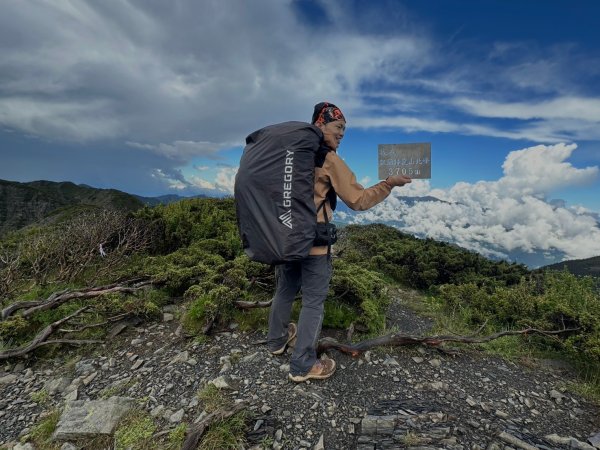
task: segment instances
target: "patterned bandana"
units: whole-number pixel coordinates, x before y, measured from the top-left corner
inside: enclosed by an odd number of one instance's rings
[[[331,103],[326,102],[322,102],[315,105],[313,114],[312,119],[312,124],[326,124],[338,120],[342,120],[346,121],[345,117],[339,108],[335,105]]]

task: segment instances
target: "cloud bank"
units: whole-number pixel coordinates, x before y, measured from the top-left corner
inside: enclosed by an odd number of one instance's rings
[[[553,142],[600,138],[600,98],[575,86],[575,74],[594,76],[599,58],[583,57],[576,47],[543,49],[498,43],[491,47],[464,45],[450,55],[442,42],[410,20],[408,12],[400,5],[386,4],[386,10],[356,17],[357,12],[325,1],[314,3],[325,27],[308,21],[299,11],[299,2],[274,0],[234,0],[226,5],[219,1],[140,2],[54,1],[35,0],[24,2],[4,2],[0,25],[0,125],[44,138],[82,141],[116,139],[147,146],[148,150],[184,159],[240,144],[247,131],[287,116],[306,121],[315,102],[326,98],[344,105],[355,126],[370,128],[394,127],[408,131],[451,132]],[[396,26],[385,28],[379,13],[394,17]],[[495,119],[518,119],[514,125],[496,124]],[[531,103],[521,99],[537,96]]]
[[[574,168],[567,160],[575,149],[576,145],[557,144],[548,146],[540,145],[510,152],[503,165],[504,175],[497,181],[481,181],[473,184],[461,182],[448,189],[430,189],[428,180],[414,180],[412,184],[402,188],[395,189],[389,198],[369,211],[352,214],[339,213],[339,218],[350,223],[363,223],[380,222],[393,224],[405,231],[416,235],[454,243],[489,257],[509,259],[512,253],[547,253],[551,263],[553,255],[559,254],[568,259],[579,259],[600,255],[600,226],[595,215],[581,207],[569,207],[547,200],[551,192],[566,186],[591,184],[599,175],[599,167]],[[410,207],[402,196],[435,196],[443,202],[419,202]]]

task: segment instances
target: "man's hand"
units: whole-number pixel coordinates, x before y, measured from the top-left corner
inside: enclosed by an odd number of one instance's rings
[[[411,183],[412,179],[408,177],[403,175],[397,175],[393,176],[390,176],[385,179],[386,183],[392,187],[392,188],[398,186],[398,187],[403,186],[408,183]]]

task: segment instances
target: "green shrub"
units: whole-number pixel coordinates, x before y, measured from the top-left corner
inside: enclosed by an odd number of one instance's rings
[[[497,329],[508,328],[525,328],[529,327],[545,330],[574,330],[558,335],[558,338],[537,338],[538,345],[565,350],[575,358],[581,358],[593,361],[600,361],[600,296],[595,287],[594,280],[589,277],[578,277],[565,272],[551,272],[523,278],[519,284],[509,287],[498,287],[490,292],[487,288],[470,283],[462,285],[446,285],[439,289],[438,300],[445,304],[451,313],[460,312],[469,325],[478,326],[486,321]]]
[[[370,332],[376,332],[385,329],[385,312],[390,302],[385,290],[386,284],[384,280],[374,272],[355,264],[350,264],[338,259],[334,263],[334,270],[330,288],[330,297],[358,310],[358,324],[363,325]]]

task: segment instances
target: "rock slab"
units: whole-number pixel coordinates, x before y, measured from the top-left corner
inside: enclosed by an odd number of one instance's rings
[[[120,419],[130,410],[135,406],[134,399],[123,397],[113,397],[106,400],[83,401],[79,400],[68,402],[60,419],[53,437],[56,440],[65,440],[81,438],[100,435],[112,435],[116,428]]]

